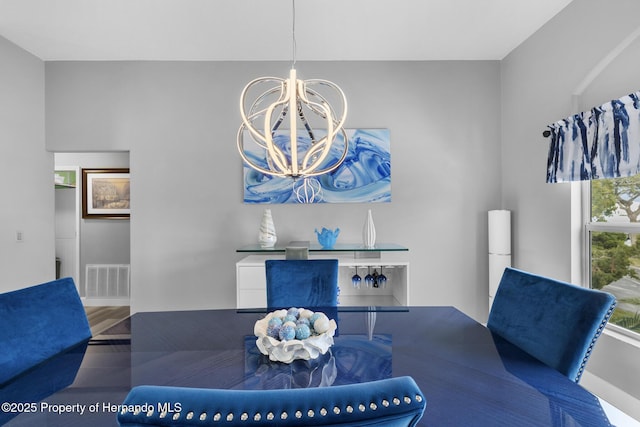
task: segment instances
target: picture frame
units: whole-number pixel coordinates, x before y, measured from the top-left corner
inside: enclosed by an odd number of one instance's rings
[[[128,168],[111,168],[109,169],[82,169],[82,218],[87,219],[130,219],[130,174]]]

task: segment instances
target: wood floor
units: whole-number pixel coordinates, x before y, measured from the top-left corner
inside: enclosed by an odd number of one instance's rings
[[[130,306],[89,306],[85,308],[92,333],[93,336],[96,336],[107,329],[130,315]]]

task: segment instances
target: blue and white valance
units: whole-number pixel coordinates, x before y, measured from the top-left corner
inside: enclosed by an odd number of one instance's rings
[[[640,173],[640,91],[639,91],[556,122],[548,126],[551,138],[547,165],[547,180],[550,183],[631,176]]]

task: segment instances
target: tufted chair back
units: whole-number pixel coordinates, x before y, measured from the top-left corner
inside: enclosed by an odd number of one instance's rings
[[[507,268],[504,272],[491,309],[487,325],[490,330],[516,345],[531,355],[565,375],[577,383],[580,379],[593,348],[610,317],[616,305],[615,297],[608,293],[578,286],[511,268]]]
[[[411,377],[399,377],[372,382],[317,388],[266,390],[230,390],[187,388],[160,386],[135,386],[127,396],[117,417],[121,426],[258,426],[263,425],[292,426],[345,426],[349,427],[376,426],[415,426],[425,410],[426,401],[419,388]]]
[[[0,294],[0,379],[0,385],[27,370],[45,361],[55,355],[89,339],[92,336],[84,308],[72,278],[68,277],[6,293]]]
[[[333,307],[337,306],[338,286],[338,259],[313,259],[311,260],[266,260],[265,264],[267,295],[267,307],[272,308],[305,307]]]

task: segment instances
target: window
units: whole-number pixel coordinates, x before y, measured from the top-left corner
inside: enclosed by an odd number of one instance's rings
[[[631,177],[595,180],[591,181],[590,212],[590,220],[587,224],[589,260],[589,270],[590,286],[595,289],[602,289],[615,295],[618,301],[618,305],[609,323],[640,335],[640,175]]]

